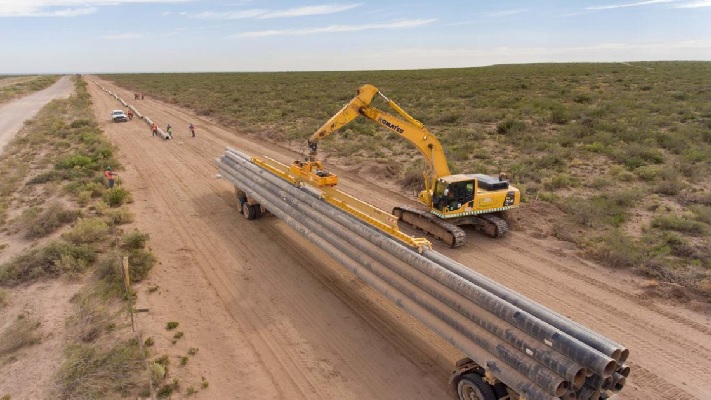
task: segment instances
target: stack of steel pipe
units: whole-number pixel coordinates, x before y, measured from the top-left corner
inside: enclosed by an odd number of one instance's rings
[[[215,161],[224,177],[298,232],[308,238],[368,284],[441,336],[526,399],[548,399],[563,398],[582,399],[597,398],[621,389],[625,382],[623,361],[628,355],[627,349],[595,333],[434,251],[426,250],[421,254],[320,199],[319,194],[307,187],[294,186],[254,164],[248,156],[228,148],[223,156]]]

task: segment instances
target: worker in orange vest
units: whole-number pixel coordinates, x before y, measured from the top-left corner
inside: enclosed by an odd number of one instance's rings
[[[105,172],[104,171],[105,176],[108,181],[108,184],[109,188],[113,188],[115,181],[115,174],[111,171],[111,167],[109,166],[107,166]]]
[[[158,129],[156,124],[154,123],[156,122],[154,122],[151,127],[152,133],[153,136],[157,136],[157,129]]]

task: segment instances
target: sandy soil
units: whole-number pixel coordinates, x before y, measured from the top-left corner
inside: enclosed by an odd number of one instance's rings
[[[63,349],[68,339],[66,325],[67,318],[73,314],[74,307],[70,300],[81,288],[81,283],[61,280],[39,282],[15,288],[10,291],[8,306],[0,309],[0,332],[2,332],[20,316],[39,323],[36,333],[41,339],[41,343],[23,348],[3,359],[0,368],[0,395],[10,395],[12,399],[46,399],[55,388],[54,374],[62,361]]]
[[[287,163],[299,156],[278,145],[267,144],[216,125],[185,110],[153,100],[132,101],[131,93],[103,80],[102,84],[124,98],[163,127],[169,123],[174,127],[175,141],[153,139],[147,126],[139,120],[113,125],[108,114],[120,103],[90,83],[96,114],[109,138],[118,146],[125,169],[120,172],[121,183],[131,190],[135,199],[136,227],[151,234],[150,245],[161,261],[147,282],[139,285],[139,306],[151,309],[138,319],[145,336],[155,337],[157,352],[177,359],[191,347],[200,349],[186,366],[171,368],[183,387],[199,387],[203,376],[210,386],[192,398],[297,399],[312,398],[445,399],[448,372],[460,353],[356,279],[327,256],[273,217],[249,222],[236,212],[231,184],[215,177],[213,161],[227,145],[254,155],[266,155]],[[468,243],[455,251],[436,244],[437,250],[531,298],[630,347],[632,376],[620,399],[711,399],[711,319],[707,316],[644,298],[644,282],[634,276],[605,269],[579,258],[569,244],[548,239],[545,234],[516,232],[504,239],[494,240],[471,234]],[[361,176],[335,169],[341,179],[340,189],[387,209],[408,199]],[[185,337],[172,344],[173,333],[164,329],[167,321],[178,321]],[[190,138],[186,127],[192,122],[197,126],[197,138]],[[148,288],[157,286],[159,290],[149,293]]]

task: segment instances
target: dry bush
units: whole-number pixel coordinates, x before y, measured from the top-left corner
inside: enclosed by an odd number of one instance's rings
[[[41,323],[24,315],[20,315],[17,319],[10,324],[0,336],[0,356],[5,356],[25,347],[40,343],[41,337],[37,330]]]
[[[104,349],[94,345],[78,344],[68,346],[65,351],[65,360],[56,374],[56,380],[59,387],[59,399],[95,399],[111,397],[112,394],[118,394],[123,397],[130,395],[132,390],[137,388],[141,380],[143,365],[142,354],[137,343],[132,341],[121,342],[108,349]]]
[[[47,209],[36,214],[29,220],[24,228],[26,238],[31,239],[44,237],[56,231],[61,227],[74,221],[81,213],[76,210],[67,210],[59,204],[52,204]]]
[[[608,266],[618,268],[625,268],[634,267],[644,258],[639,249],[635,244],[633,239],[618,230],[614,230],[608,234],[599,238],[586,250],[586,254],[590,257]]]
[[[73,296],[72,301],[76,307],[76,311],[74,315],[68,319],[67,324],[76,334],[77,337],[83,342],[92,342],[98,338],[107,328],[111,322],[112,318],[96,293],[85,291]]]
[[[107,208],[101,209],[100,214],[106,218],[109,225],[113,226],[125,224],[133,222],[133,216],[127,207],[121,207],[119,208]]]
[[[56,277],[65,273],[81,273],[97,258],[95,252],[89,247],[85,245],[78,245],[61,240],[57,240],[43,247],[30,250],[14,258],[6,264],[0,265],[0,284],[11,285],[47,277]]]

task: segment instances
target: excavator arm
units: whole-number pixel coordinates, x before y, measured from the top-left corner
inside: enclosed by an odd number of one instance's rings
[[[384,96],[376,87],[366,84],[359,88],[356,96],[322,126],[309,138],[308,145],[310,149],[309,161],[315,162],[317,153],[317,143],[321,140],[349,123],[361,115],[379,124],[414,144],[425,158],[428,168],[425,172],[425,188],[427,193],[431,193],[435,181],[438,177],[449,176],[450,172],[442,145],[435,135],[431,134],[422,123],[409,115],[393,101]],[[398,113],[400,117],[395,116],[370,105],[376,94],[380,94],[387,102],[390,107]]]

